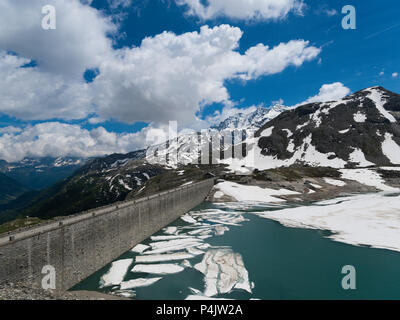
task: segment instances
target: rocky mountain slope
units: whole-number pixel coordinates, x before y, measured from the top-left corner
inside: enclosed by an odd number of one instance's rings
[[[45,218],[75,214],[82,211],[125,200],[127,195],[131,192],[140,189],[145,182],[155,176],[160,174],[166,170],[160,166],[149,164],[142,160],[137,160],[138,153],[132,153],[128,155],[112,155],[107,157],[95,159],[86,164],[70,177],[41,192],[30,204],[28,208],[19,211],[17,215],[22,216]]]
[[[336,168],[392,165],[400,164],[400,128],[398,123],[400,116],[400,96],[381,87],[372,87],[357,92],[337,101],[307,104],[296,107],[277,107],[269,111],[259,109],[251,115],[240,114],[227,119],[214,129],[203,132],[203,138],[196,134],[179,136],[175,141],[171,141],[164,145],[156,146],[157,157],[146,158],[153,163],[161,162],[168,158],[168,165],[175,167],[198,162],[203,153],[213,149],[212,162],[216,164],[227,164],[231,169],[241,173],[250,172],[254,169],[264,170],[279,167],[296,165],[323,166]],[[232,157],[236,143],[229,147],[231,136],[222,134],[224,129],[248,129],[256,131],[254,137],[249,136],[244,141],[240,141],[236,148],[247,148],[247,156],[241,156],[239,152]],[[229,142],[227,147],[222,142],[224,137]]]
[[[2,173],[0,173],[0,207],[5,204],[15,199],[19,196],[25,192],[27,192],[29,189],[25,186],[11,178]]]
[[[379,166],[400,164],[400,96],[381,87],[372,87],[355,93],[340,100],[332,102],[307,104],[285,112],[266,124],[258,130],[254,143],[255,167],[259,169],[265,169],[298,164],[316,166],[327,166],[335,168]]]

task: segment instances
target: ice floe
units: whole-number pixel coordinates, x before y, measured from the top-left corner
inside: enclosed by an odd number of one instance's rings
[[[178,273],[184,270],[184,267],[181,266],[176,264],[153,264],[149,265],[141,264],[136,264],[131,271],[131,272],[138,273],[142,273],[157,274],[161,275],[172,274]]]
[[[346,185],[346,182],[340,180],[329,178],[324,178],[324,181],[328,184],[330,184],[336,186],[342,187]]]
[[[182,216],[181,215],[181,219],[186,222],[189,223],[197,223],[197,221],[189,215],[187,214]]]
[[[212,249],[207,252],[200,263],[197,264],[193,267],[204,274],[205,287],[204,296],[211,297],[220,294],[225,294],[230,292],[234,289],[241,289],[249,292],[250,294],[252,291],[247,270],[245,268],[241,255],[232,251],[231,249]]]
[[[140,287],[146,287],[151,285],[157,282],[163,278],[159,277],[156,277],[158,278],[140,278],[127,281],[121,282],[120,287],[121,290],[132,289]]]
[[[188,250],[186,251],[193,255],[201,255],[205,253],[205,252],[201,250],[194,247],[189,248],[185,249]]]
[[[360,195],[320,202],[313,206],[307,206],[260,213],[256,213],[261,217],[275,220],[289,227],[296,227],[329,230],[334,233],[328,237],[338,241],[355,245],[365,245],[374,247],[400,251],[400,196],[393,195],[388,197],[383,193],[373,193],[375,194]]]
[[[202,295],[190,295],[186,297],[185,300],[232,300],[234,299],[221,298],[217,298],[209,297]]]
[[[131,290],[127,289],[128,290],[118,290],[111,293],[112,294],[118,296],[127,298],[131,298],[135,297],[135,292]]]
[[[136,263],[152,263],[157,262],[174,261],[179,260],[190,259],[194,257],[192,254],[184,252],[179,252],[177,253],[167,254],[163,254],[147,255],[137,256],[135,260]]]
[[[191,263],[187,260],[183,260],[182,262],[182,266],[186,267],[187,268],[192,268],[192,267]]]
[[[188,248],[192,247],[196,247],[204,244],[202,239],[199,239],[195,237],[191,237],[193,238],[183,239],[179,239],[166,241],[154,242],[149,244],[152,246],[152,250],[148,251],[146,251],[142,254],[148,255],[164,253],[168,252],[177,251]]]
[[[168,227],[163,229],[165,234],[175,234],[177,231],[177,227],[171,226]]]
[[[131,251],[137,253],[141,253],[148,249],[149,247],[150,249],[150,246],[142,244],[140,244],[136,245],[133,249],[132,247]]]
[[[127,272],[129,267],[132,263],[134,259],[122,259],[124,260],[119,260],[112,262],[112,264],[108,272],[102,276],[100,281],[101,287],[104,287],[118,285],[122,282]]]
[[[163,241],[170,240],[183,239],[192,238],[191,236],[187,235],[168,235],[164,236],[152,236],[149,238],[153,241]]]
[[[290,190],[283,189],[277,190],[255,186],[242,185],[234,182],[225,181],[217,184],[215,187],[218,190],[222,191],[223,193],[232,197],[238,201],[249,201],[272,202],[284,202],[285,200],[278,198],[273,196],[300,194]]]

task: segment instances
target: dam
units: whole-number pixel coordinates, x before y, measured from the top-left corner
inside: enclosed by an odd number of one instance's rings
[[[191,209],[203,202],[214,185],[214,179],[210,179],[195,183],[136,200],[127,201],[95,209],[61,219],[38,225],[34,227],[0,235],[0,283],[11,282],[21,282],[41,285],[44,276],[43,267],[48,266],[54,267],[56,279],[56,290],[67,290],[106,265],[147,238],[172,222]]]

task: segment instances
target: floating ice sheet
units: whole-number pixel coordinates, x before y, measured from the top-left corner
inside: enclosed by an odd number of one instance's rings
[[[202,262],[195,265],[194,268],[204,274],[205,288],[204,295],[208,297],[214,296],[218,294],[223,294],[231,292],[233,288],[246,290],[250,293],[252,292],[247,271],[244,266],[242,258],[240,254],[234,252],[230,249],[212,249],[208,251],[203,258]]]
[[[121,290],[138,288],[139,287],[146,287],[151,285],[162,279],[161,277],[156,277],[158,278],[140,278],[123,282],[121,283],[120,288]]]
[[[129,267],[132,263],[134,259],[125,259],[121,260],[113,261],[111,267],[107,273],[102,276],[101,281],[101,286],[104,287],[116,285],[119,285],[123,280],[127,272]]]
[[[187,214],[185,215],[184,215],[180,218],[184,221],[188,223],[197,223],[197,221],[189,215]]]
[[[329,230],[334,233],[329,238],[342,242],[355,245],[366,245],[374,247],[400,251],[400,196],[387,196],[383,193],[374,193],[372,194],[360,195],[340,198],[316,203],[312,206],[299,207],[274,211],[268,211],[261,213],[254,213],[262,217],[278,221],[284,225],[289,227],[310,228],[316,229]]]
[[[150,265],[138,264],[134,266],[134,268],[130,271],[137,273],[142,273],[157,274],[161,275],[172,274],[178,273],[184,270],[184,267],[181,266],[176,264],[154,264]]]
[[[140,256],[136,257],[135,262],[138,263],[150,263],[157,262],[174,261],[179,260],[190,259],[194,257],[194,255],[184,252],[177,252],[179,253],[165,254],[145,255]]]
[[[150,246],[142,244],[140,244],[136,245],[133,249],[132,247],[131,251],[137,253],[141,253],[148,249]]]
[[[163,229],[163,230],[165,234],[171,234],[171,235],[176,233],[177,231],[177,227],[171,226],[169,227]]]

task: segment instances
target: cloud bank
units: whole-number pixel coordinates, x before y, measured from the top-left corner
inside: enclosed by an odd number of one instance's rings
[[[243,34],[242,29],[225,24],[214,27],[203,26],[198,30],[177,35],[167,31],[153,37],[146,37],[139,46],[114,49],[113,38],[118,35],[118,26],[115,19],[89,6],[91,0],[35,0],[29,1],[1,0],[0,8],[0,114],[26,121],[37,120],[52,121],[22,128],[8,127],[0,129],[0,158],[12,161],[20,160],[27,156],[95,156],[117,152],[128,152],[144,146],[148,135],[156,142],[165,136],[165,124],[170,120],[177,120],[181,126],[196,129],[206,126],[207,122],[197,118],[195,114],[208,104],[221,103],[227,107],[221,117],[237,112],[225,84],[227,80],[248,81],[279,73],[290,67],[298,67],[317,58],[322,50],[305,40],[297,39],[271,46],[261,43],[249,48],[244,52],[239,52],[240,40]],[[225,1],[210,0],[207,8],[201,1],[181,1],[196,14],[206,19],[222,15],[240,19],[280,19],[292,12],[300,13],[303,1],[291,0]],[[106,131],[102,126],[92,130],[84,129],[80,126],[64,123],[72,120],[87,120],[92,124],[100,125],[109,118],[126,123],[145,121],[151,124],[142,131],[134,134],[118,134]],[[42,7],[49,4],[54,5],[57,13],[57,29],[44,31],[41,27]],[[108,0],[112,8],[123,8],[131,4],[130,0]],[[99,74],[89,84],[83,79],[84,72],[97,69]]]

